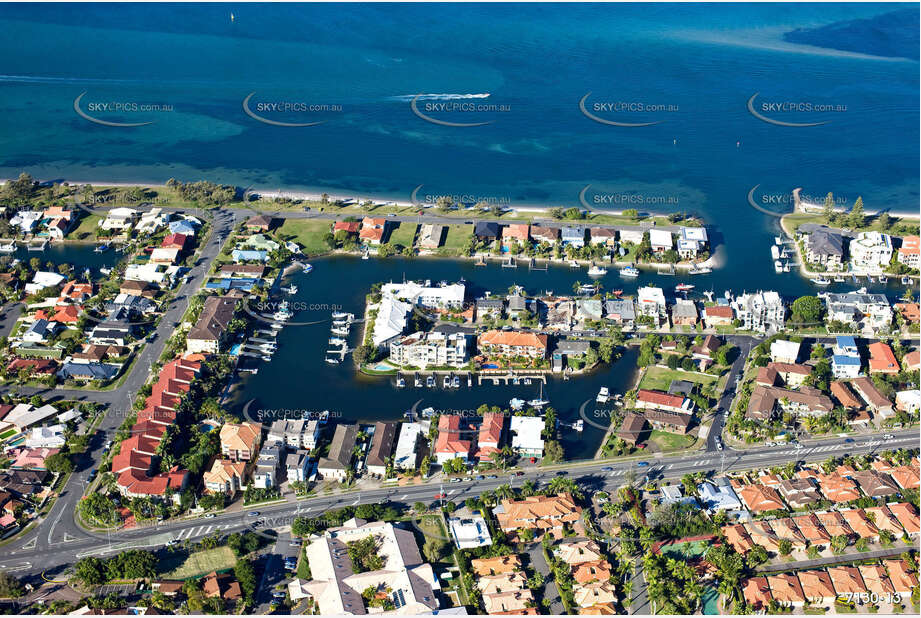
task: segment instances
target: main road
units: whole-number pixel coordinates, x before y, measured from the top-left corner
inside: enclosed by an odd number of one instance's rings
[[[794,461],[822,461],[828,457],[878,452],[889,449],[919,447],[917,430],[906,430],[894,434],[892,439],[870,436],[856,439],[834,438],[805,443],[802,448],[756,448],[744,451],[700,452],[672,457],[664,456],[641,462],[634,458],[628,460],[572,462],[547,469],[531,468],[521,476],[504,475],[494,479],[468,480],[457,483],[429,482],[409,487],[385,487],[320,496],[260,507],[258,517],[244,512],[223,513],[208,517],[169,521],[147,527],[96,534],[76,529],[70,537],[38,546],[21,547],[14,551],[3,550],[2,567],[16,572],[20,575],[59,574],[81,557],[110,555],[132,548],[156,548],[177,540],[198,539],[217,533],[225,534],[234,531],[283,529],[299,516],[323,520],[326,511],[350,505],[393,503],[410,507],[416,502],[434,503],[436,494],[445,493],[447,499],[458,503],[506,483],[518,488],[526,479],[543,485],[559,474],[577,481],[587,497],[598,491],[613,491],[624,483],[628,473],[659,479],[679,479],[686,474],[700,472],[718,474],[723,472],[765,468]]]

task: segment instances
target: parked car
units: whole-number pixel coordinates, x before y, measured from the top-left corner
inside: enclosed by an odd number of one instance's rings
[[[643,461],[641,461],[637,463],[638,468],[639,467],[647,467],[650,465],[649,462]]]

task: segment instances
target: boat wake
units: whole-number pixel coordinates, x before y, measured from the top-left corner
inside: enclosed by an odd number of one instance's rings
[[[421,101],[430,100],[452,100],[475,99],[484,99],[490,97],[490,93],[455,94],[453,93],[425,93],[419,94],[397,95],[389,98],[392,100],[399,101],[408,101],[417,100]]]

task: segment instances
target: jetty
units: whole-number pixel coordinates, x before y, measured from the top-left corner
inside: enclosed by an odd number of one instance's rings
[[[27,250],[31,252],[42,252],[46,250],[49,240],[45,239],[39,240],[33,240],[29,242],[27,246]]]

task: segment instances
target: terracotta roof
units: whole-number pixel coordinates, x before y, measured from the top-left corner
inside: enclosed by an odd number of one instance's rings
[[[479,576],[486,576],[499,574],[510,573],[521,570],[521,561],[518,555],[509,555],[490,558],[475,559],[471,560],[471,567],[474,573]]]
[[[861,509],[849,509],[840,512],[849,526],[859,537],[872,539],[878,536],[879,532],[878,528],[868,519],[865,512]]]
[[[762,512],[774,510],[787,509],[779,493],[774,489],[757,484],[749,484],[736,491],[739,498],[745,503],[749,510],[756,512]]]
[[[891,582],[895,591],[903,594],[910,594],[912,589],[918,586],[919,582],[916,574],[911,572],[908,565],[904,560],[899,559],[883,560],[883,565],[886,569]]]
[[[495,345],[521,347],[535,347],[541,349],[546,349],[548,340],[548,335],[538,334],[531,332],[490,330],[478,336],[478,345]]]
[[[221,445],[235,451],[242,450],[248,450],[251,454],[255,453],[257,447],[261,436],[261,424],[248,422],[238,424],[227,423],[220,428],[220,437]]]
[[[797,575],[784,573],[777,575],[769,575],[767,578],[773,599],[780,603],[802,603],[806,600]]]
[[[861,402],[851,390],[845,382],[841,381],[832,381],[830,384],[831,395],[844,407],[854,409],[863,407]]]
[[[805,539],[812,545],[822,545],[828,543],[832,537],[828,533],[815,514],[809,514],[792,517],[794,522]]]
[[[871,517],[874,524],[880,531],[887,531],[897,538],[903,535],[903,530],[897,519],[892,513],[887,506],[876,506],[863,509],[870,518]]]
[[[747,604],[757,611],[767,609],[767,607],[773,599],[767,578],[763,577],[752,577],[745,581],[743,585],[743,595]]]
[[[754,543],[745,528],[740,524],[723,526],[721,530],[727,541],[738,553],[743,554],[753,547]]]
[[[361,222],[357,221],[337,221],[334,225],[334,231],[343,231],[350,234],[358,233],[361,226]]]
[[[836,596],[833,584],[830,577],[826,571],[822,570],[806,570],[798,573],[798,577],[804,596],[812,602],[817,602],[823,600],[830,599]]]
[[[890,504],[889,503],[888,508],[897,519],[906,532],[911,535],[917,535],[919,532],[919,517],[915,508],[907,502]]]
[[[472,441],[469,439],[461,439],[461,432],[466,429],[462,426],[463,418],[458,415],[440,415],[438,422],[438,436],[436,440],[434,452],[440,454],[445,454],[468,455],[472,447]]]
[[[891,348],[888,344],[881,342],[876,342],[868,346],[870,357],[869,361],[870,373],[899,373],[899,364]]]
[[[555,496],[534,496],[513,500],[503,500],[500,505],[501,509],[495,514],[499,525],[504,531],[509,532],[524,528],[535,530],[538,536],[547,531],[561,532],[563,525],[567,524],[574,529],[581,529],[582,508],[577,506],[573,498],[567,491]]]
[[[874,564],[870,565],[858,565],[858,569],[866,586],[868,591],[872,591],[881,595],[895,593],[894,587],[887,574],[886,568],[880,564]]]
[[[860,498],[860,494],[854,481],[844,477],[837,473],[829,475],[818,475],[819,488],[822,494],[828,499],[834,502],[846,502]]]
[[[705,307],[704,312],[707,317],[712,317],[732,319],[734,313],[730,305],[712,305]]]
[[[847,525],[846,521],[841,513],[836,511],[823,512],[814,514],[830,537],[842,536],[850,536],[854,534],[851,528]]]
[[[868,592],[859,571],[856,567],[844,566],[839,567],[832,567],[828,569],[828,572],[837,595],[842,595],[848,593],[855,593]]]
[[[642,402],[658,406],[676,408],[681,408],[684,401],[684,397],[654,390],[642,389],[637,391],[636,400]]]
[[[921,476],[919,476],[919,470],[909,465],[892,468],[888,473],[900,487],[904,489],[918,489],[921,485]]]

